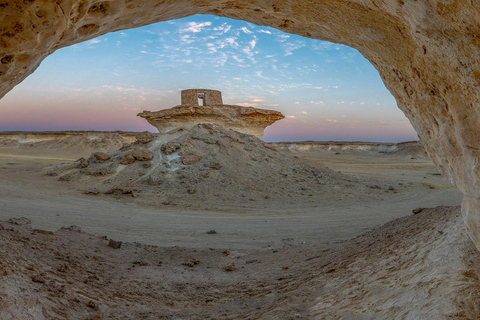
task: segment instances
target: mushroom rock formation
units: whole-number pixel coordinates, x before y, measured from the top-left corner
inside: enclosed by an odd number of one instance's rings
[[[216,90],[196,89],[182,90],[182,100],[181,105],[175,107],[154,112],[145,111],[137,115],[147,120],[152,125],[157,128],[160,133],[166,133],[173,130],[181,128],[186,130],[192,128],[197,124],[204,123],[216,124],[233,130],[255,136],[260,139],[263,137],[264,129],[275,122],[285,117],[278,111],[232,105],[224,105],[222,101],[221,92]],[[202,101],[202,105],[199,105],[199,101]]]
[[[389,90],[395,98],[398,106],[408,117],[435,164],[464,194],[462,211],[467,229],[476,246],[480,247],[480,2],[468,0],[331,0],[327,1],[309,0],[139,0],[83,0],[31,1],[3,0],[0,4],[2,16],[0,23],[0,98],[34,71],[45,57],[60,48],[94,38],[105,33],[198,14],[212,14],[272,27],[302,36],[340,43],[357,49],[374,65]]]

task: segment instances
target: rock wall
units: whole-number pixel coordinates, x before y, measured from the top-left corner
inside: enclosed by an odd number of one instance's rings
[[[117,0],[103,1],[85,0],[29,1],[5,0],[0,3],[2,15],[0,23],[0,98],[33,72],[45,57],[60,48],[90,39],[109,32],[197,14],[210,14],[243,20],[312,38],[341,43],[358,49],[378,70],[387,87],[396,99],[398,106],[410,120],[434,162],[464,194],[463,213],[468,232],[480,249],[480,125],[479,121],[480,73],[480,2],[473,0],[331,0],[327,1],[309,0],[134,0]]]

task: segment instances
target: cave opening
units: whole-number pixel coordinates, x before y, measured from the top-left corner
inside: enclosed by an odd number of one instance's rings
[[[314,193],[305,183],[292,193],[285,192],[285,198],[305,197],[305,203],[284,206],[275,210],[297,210],[299,206],[308,208],[307,220],[316,215],[316,205],[310,200],[322,195],[332,203],[328,206],[337,219],[344,221],[329,230],[311,225],[305,233],[305,239],[319,239],[319,233],[329,239],[344,239],[355,235],[344,230],[365,230],[369,227],[408,213],[426,201],[419,196],[431,191],[430,184],[422,180],[424,176],[429,178],[438,173],[421,153],[422,159],[410,159],[409,145],[396,156],[387,151],[396,148],[394,142],[417,140],[415,132],[401,112],[372,65],[355,50],[346,46],[301,37],[245,22],[212,16],[200,15],[108,34],[58,51],[46,59],[37,71],[0,101],[0,126],[1,130],[53,131],[58,130],[153,131],[151,126],[135,115],[143,110],[155,110],[169,108],[179,104],[179,91],[189,88],[212,88],[221,90],[226,104],[277,110],[285,113],[285,119],[266,129],[264,140],[298,153],[298,158],[323,164],[354,177],[319,178],[321,185]],[[239,192],[238,201],[247,201],[251,204],[276,198],[269,192]],[[338,210],[338,199],[350,208],[359,206],[350,201],[358,194],[363,194],[360,218],[352,218],[350,210]],[[406,202],[409,183],[422,185],[407,210],[398,204]],[[382,168],[402,167],[403,160],[416,164],[408,174],[411,181],[402,176],[401,169],[388,173]],[[294,237],[299,231],[289,231],[283,220],[277,229]],[[329,184],[341,180],[342,187],[326,191]],[[375,205],[370,204],[365,191],[374,192]],[[185,190],[192,198],[201,191],[190,187]],[[448,189],[444,196],[445,201],[457,201]],[[365,176],[381,176],[380,182],[366,181]],[[291,141],[323,141],[319,143],[287,144]],[[389,202],[389,214],[378,218],[385,209],[384,202]],[[201,95],[196,95],[199,107],[205,103]],[[92,141],[101,141],[105,137],[91,136]],[[19,118],[18,109],[29,116]],[[152,177],[151,183],[161,183],[157,177]],[[356,160],[358,170],[349,169]],[[325,141],[345,141],[340,145]],[[170,158],[180,159],[179,155],[175,153]]]

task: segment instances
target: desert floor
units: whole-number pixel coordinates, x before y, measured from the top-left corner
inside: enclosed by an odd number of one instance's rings
[[[2,147],[0,151],[0,220],[16,217],[25,217],[31,220],[34,228],[54,231],[65,226],[76,225],[86,232],[130,242],[134,241],[161,246],[182,246],[196,248],[221,248],[236,249],[259,248],[272,242],[284,239],[294,239],[300,241],[333,241],[349,239],[393,219],[412,214],[412,209],[442,206],[457,206],[461,204],[461,193],[453,187],[442,177],[429,159],[425,157],[412,158],[409,154],[390,154],[353,150],[338,152],[319,150],[294,152],[297,156],[314,162],[321,163],[332,169],[357,177],[376,177],[385,187],[381,197],[367,198],[360,202],[356,199],[340,198],[333,190],[330,201],[313,204],[276,205],[272,200],[254,204],[246,201],[245,206],[215,208],[211,211],[180,208],[174,206],[152,207],[129,201],[128,197],[119,200],[86,195],[68,184],[46,175],[48,165],[76,160],[82,156],[90,156],[77,150],[43,150]],[[210,230],[216,230],[215,237],[205,233]],[[399,192],[387,191],[390,186]]]
[[[341,151],[322,148],[291,148],[296,156],[361,179],[373,177],[376,184],[357,197],[332,191],[321,203],[290,204],[251,200],[241,206],[223,206],[209,210],[195,210],[173,205],[148,206],[142,198],[95,196],[85,194],[69,183],[47,175],[50,165],[75,160],[90,153],[73,147],[43,148],[7,143],[0,147],[0,272],[0,319],[477,319],[480,315],[480,255],[466,234],[460,214],[461,193],[450,185],[423,154],[408,151],[386,153],[366,151],[344,144]],[[120,249],[108,247],[109,239],[124,241]],[[414,208],[425,208],[419,214],[411,214]]]

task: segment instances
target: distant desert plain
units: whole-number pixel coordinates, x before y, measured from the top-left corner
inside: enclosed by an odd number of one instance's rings
[[[0,221],[3,282],[0,291],[0,319],[368,319],[474,319],[479,315],[475,297],[479,291],[480,257],[465,232],[460,213],[462,194],[447,181],[435,167],[419,142],[390,143],[342,142],[294,142],[268,143],[213,126],[200,126],[187,133],[179,133],[159,150],[166,161],[153,165],[138,161],[128,167],[116,150],[125,150],[139,144],[135,132],[0,132]],[[240,172],[255,173],[247,178],[235,170],[242,165],[247,166]],[[210,157],[212,144],[221,151]],[[205,155],[192,161],[192,151]],[[153,178],[154,169],[163,177],[158,181]],[[111,160],[101,160],[101,154],[110,154]],[[231,153],[238,159],[224,158]],[[204,130],[211,133],[206,141]]]

